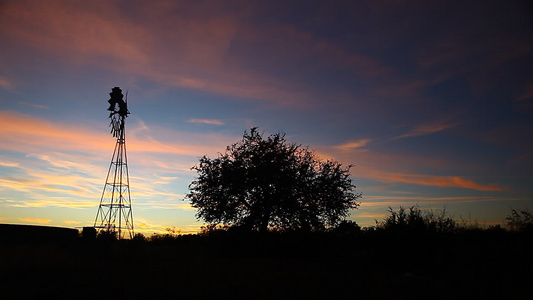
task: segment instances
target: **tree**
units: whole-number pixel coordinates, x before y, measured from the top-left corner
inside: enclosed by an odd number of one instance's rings
[[[300,145],[288,143],[284,134],[279,133],[263,138],[256,128],[251,128],[250,132],[245,132],[241,141],[227,147],[226,152],[213,159],[204,155],[192,169],[197,171],[198,177],[189,185],[190,193],[185,196],[198,211],[196,216],[208,223],[240,226],[246,229],[263,231],[274,230],[300,229],[310,231],[336,225],[347,217],[350,209],[355,209],[360,205],[356,200],[362,196],[355,192],[349,172],[351,165],[345,168],[338,162],[329,160],[323,161],[307,148]]]

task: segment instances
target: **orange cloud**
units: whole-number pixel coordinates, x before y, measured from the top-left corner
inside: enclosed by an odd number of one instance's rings
[[[343,151],[347,151],[352,150],[366,146],[371,140],[372,139],[358,139],[360,140],[356,140],[340,145],[334,147],[337,149]]]
[[[31,223],[43,224],[47,224],[51,221],[50,219],[46,219],[30,218],[19,218],[19,220],[24,222]]]
[[[59,151],[74,150],[81,151],[85,153],[90,152],[107,153],[113,144],[112,138],[104,132],[99,132],[71,124],[55,123],[14,112],[0,112],[0,149],[21,152],[33,152],[45,149],[53,149]],[[134,137],[128,137],[127,147],[128,151],[164,153],[194,156],[198,156],[219,151],[225,148],[226,142],[222,142],[220,137],[200,136],[188,136],[187,141],[195,141],[202,140],[202,144],[172,143],[163,143],[151,137],[144,139]],[[212,143],[217,140],[220,144]]]
[[[179,228],[171,227],[167,225],[163,225],[150,222],[144,219],[136,218],[135,221],[135,233],[141,233],[145,235],[149,236],[153,234],[167,234],[170,232],[166,229],[169,228],[173,229],[179,234],[192,234],[196,233],[200,231],[200,224],[190,225],[186,228]]]
[[[446,187],[463,188],[484,191],[509,191],[509,187],[504,187],[494,184],[483,185],[467,179],[457,176],[438,176],[430,175],[408,174],[388,172],[366,167],[359,167],[358,174],[359,172],[361,177],[376,179],[385,182],[393,182],[413,184],[441,187]]]
[[[0,176],[0,189],[7,193],[4,202],[10,207],[55,207],[80,208],[97,206],[101,195],[102,187],[115,140],[106,132],[101,132],[76,125],[49,121],[13,112],[0,112],[0,150],[14,151],[26,155],[13,159],[2,158],[0,165],[4,167],[15,168],[11,174]],[[136,206],[153,207],[167,209],[190,210],[190,205],[181,201],[184,197],[183,193],[176,192],[174,183],[192,178],[194,172],[189,168],[197,162],[197,157],[205,154],[213,156],[236,138],[214,134],[187,134],[166,129],[152,128],[141,122],[137,131],[135,123],[128,139],[128,151],[133,159],[135,170],[129,177],[134,186],[130,192]],[[163,143],[150,136],[152,132],[166,136],[172,136],[184,143]],[[14,191],[25,196],[14,199],[9,193]],[[142,138],[136,137],[136,131]],[[196,144],[186,144],[191,141]]]
[[[35,150],[52,147],[57,148],[57,147],[74,150],[95,149],[100,149],[109,148],[108,143],[104,144],[102,135],[97,135],[93,132],[80,128],[74,130],[72,126],[67,126],[64,124],[54,124],[48,121],[34,118],[14,112],[5,112],[0,112],[0,148],[7,150],[16,151]]]

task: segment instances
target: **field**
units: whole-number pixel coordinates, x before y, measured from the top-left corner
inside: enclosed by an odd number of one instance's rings
[[[167,237],[151,241],[133,241],[87,240],[77,237],[49,242],[27,240],[23,241],[4,241],[0,246],[0,268],[3,299],[36,299],[45,297],[51,299],[132,299],[389,299],[530,299],[533,261],[533,239],[531,234],[509,232],[502,230],[486,230],[449,234],[396,234],[378,232],[354,235],[312,234],[268,234],[192,236]]]

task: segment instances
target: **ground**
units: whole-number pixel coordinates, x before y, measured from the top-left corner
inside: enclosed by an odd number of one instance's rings
[[[441,236],[417,236],[381,235],[358,237],[341,237],[328,235],[254,236],[187,237],[150,242],[84,240],[80,238],[65,242],[4,244],[0,246],[2,283],[2,294],[10,296],[4,299],[33,299],[46,297],[52,299],[148,299],[381,299],[448,299],[452,298],[475,299],[527,299],[530,295],[529,284],[532,279],[532,240],[530,235],[502,233],[473,233],[461,235]]]

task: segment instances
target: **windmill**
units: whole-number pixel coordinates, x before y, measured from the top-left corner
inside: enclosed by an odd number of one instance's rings
[[[132,214],[130,193],[129,176],[127,162],[127,156],[125,138],[125,120],[129,113],[127,106],[127,93],[124,101],[122,91],[119,87],[114,87],[110,95],[109,105],[111,134],[117,139],[110,165],[108,171],[100,202],[94,225],[97,232],[105,232],[114,234],[118,239],[133,238],[134,234],[133,216]]]

